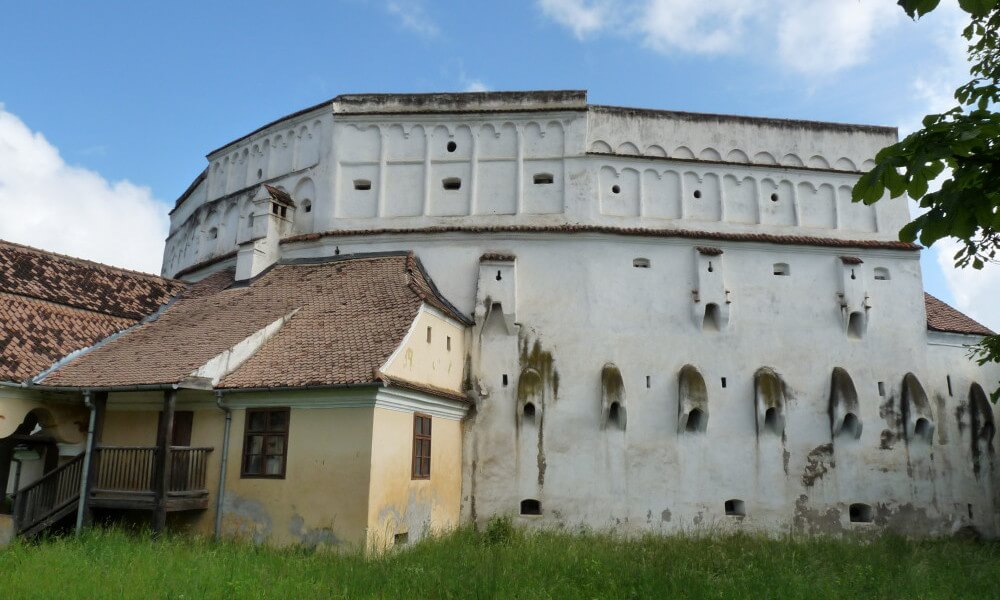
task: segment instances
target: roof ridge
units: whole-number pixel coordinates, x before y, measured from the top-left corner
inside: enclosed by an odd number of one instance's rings
[[[113,271],[124,274],[138,276],[144,278],[152,279],[183,284],[184,282],[176,279],[154,274],[112,265],[78,257],[76,257],[40,248],[3,239],[0,239],[0,246],[7,246],[25,251],[31,252],[49,257],[52,257],[87,266]]]
[[[408,286],[422,301],[429,303],[465,325],[472,325],[473,321],[452,304],[440,291],[424,268],[419,258],[412,250],[407,252],[406,259],[406,268],[409,279]],[[430,298],[421,290],[415,288],[416,284],[413,280],[415,279],[414,272],[418,275],[430,291]]]

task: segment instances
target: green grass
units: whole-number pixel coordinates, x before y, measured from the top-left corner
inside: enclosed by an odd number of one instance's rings
[[[69,537],[0,549],[0,596],[7,598],[575,598],[999,598],[1000,590],[1000,544],[951,541],[915,542],[889,537],[866,543],[829,539],[773,540],[751,536],[715,537],[651,537],[624,539],[599,534],[523,533],[495,524],[485,534],[465,529],[381,557],[265,548],[172,536],[154,540],[118,531],[92,531],[79,538]]]

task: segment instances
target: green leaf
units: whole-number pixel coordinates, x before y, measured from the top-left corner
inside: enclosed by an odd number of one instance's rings
[[[907,184],[906,179],[893,168],[885,168],[883,177],[885,185],[888,189],[892,198],[898,197],[907,191]]]
[[[935,179],[944,171],[945,167],[944,163],[938,160],[930,163],[920,170],[920,174],[924,177],[927,182],[932,181]]]
[[[906,224],[900,231],[899,236],[900,241],[913,243],[916,239],[919,228],[919,225],[916,221]]]
[[[907,187],[907,192],[910,197],[918,200],[926,194],[928,190],[928,182],[922,173],[916,173],[912,176],[909,184]]]
[[[883,185],[879,180],[878,171],[878,167],[861,176],[852,191],[852,201],[857,202],[863,201],[870,205],[869,198],[874,197],[876,200],[881,197],[884,189]]]
[[[997,0],[959,0],[959,4],[962,9],[976,17],[980,17],[985,15],[997,5]]]
[[[898,5],[902,7],[905,12],[912,18],[917,18],[935,9],[939,3],[939,0],[898,0]]]

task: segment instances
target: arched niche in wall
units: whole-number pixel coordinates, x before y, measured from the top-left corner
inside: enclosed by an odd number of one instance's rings
[[[977,383],[973,383],[970,388],[969,397],[969,404],[971,420],[971,449],[974,473],[978,479],[982,470],[983,457],[984,451],[989,456],[993,451],[992,441],[995,434],[995,421],[992,406],[984,389]]]
[[[845,369],[836,366],[832,372],[829,405],[829,413],[831,424],[831,433],[833,438],[844,437],[851,439],[859,439],[862,432],[862,423],[860,415],[860,406],[857,391],[852,379]]]
[[[301,210],[296,211],[294,229],[298,233],[309,233],[313,231],[315,199],[316,197],[315,185],[312,179],[308,177],[304,177],[297,183],[292,197],[299,206]]]
[[[908,373],[904,376],[902,388],[902,412],[906,438],[910,442],[917,441],[929,444],[933,441],[933,436],[935,425],[933,414],[925,391],[916,376],[912,373]]]
[[[601,376],[602,428],[613,427],[622,430],[626,430],[627,418],[625,389],[623,378],[617,366],[612,363],[606,363],[602,369]]]
[[[532,368],[526,368],[520,373],[517,389],[517,403],[516,412],[518,425],[535,425],[540,419],[544,406],[543,380],[538,371]]]
[[[755,402],[757,435],[771,434],[780,436],[784,433],[786,397],[784,381],[774,370],[768,367],[761,367],[755,374]]]
[[[678,433],[701,433],[706,431],[709,417],[708,407],[707,388],[703,377],[697,368],[692,365],[685,365],[681,370],[679,376]]]
[[[973,438],[974,442],[978,441],[988,443],[992,443],[995,433],[995,423],[993,410],[987,395],[982,386],[977,383],[973,383],[970,388],[969,396]]]

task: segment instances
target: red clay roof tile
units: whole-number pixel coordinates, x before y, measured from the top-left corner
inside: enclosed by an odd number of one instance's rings
[[[386,234],[493,233],[551,232],[556,233],[597,233],[618,235],[746,242],[762,242],[785,245],[805,245],[844,248],[860,248],[906,250],[913,251],[921,249],[920,245],[898,241],[856,240],[796,235],[779,235],[760,233],[734,233],[679,229],[661,229],[575,224],[533,226],[529,225],[467,226],[460,225],[405,228],[351,229],[337,230],[293,236],[281,240],[281,244],[315,240],[327,237],[342,237]]]
[[[925,292],[924,296],[927,316],[927,326],[929,330],[936,331],[984,336],[995,335],[993,331],[935,297]]]
[[[74,258],[0,240],[0,381],[24,381],[42,372],[70,353],[92,345],[109,336],[130,326],[153,312],[185,287],[181,282]]]
[[[222,380],[217,387],[233,389],[375,384],[377,371],[403,340],[423,302],[467,321],[438,293],[412,254],[371,256],[358,255],[317,262],[278,264],[247,284],[230,285],[232,270],[206,278],[177,300],[156,319],[138,327],[55,370],[42,381],[42,385],[78,387],[118,387],[177,383],[214,357],[275,321],[292,315],[253,355]]]
[[[184,282],[165,279],[155,275],[126,270],[45,251],[0,240],[0,291],[121,317],[137,320],[148,315],[185,287]]]

